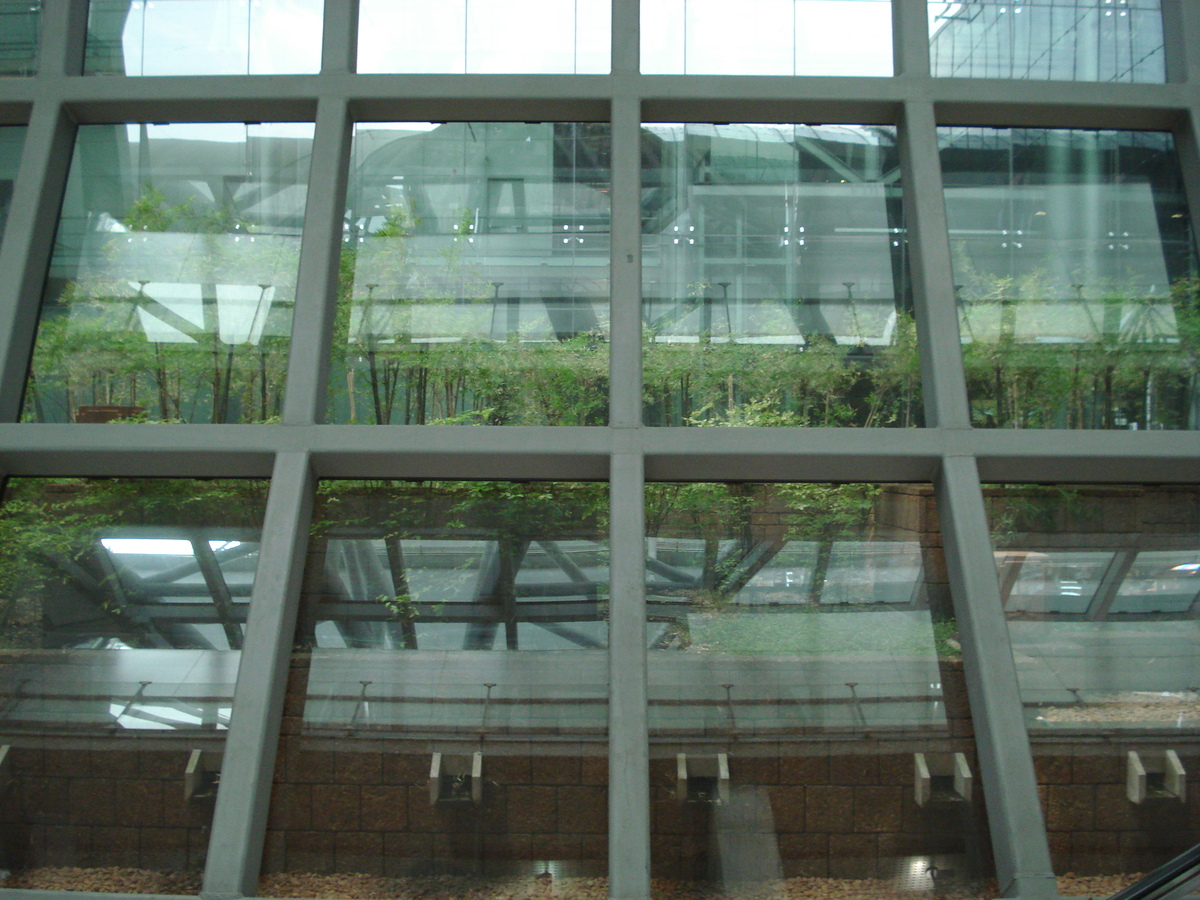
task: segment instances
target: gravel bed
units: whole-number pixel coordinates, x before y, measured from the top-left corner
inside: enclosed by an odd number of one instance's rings
[[[277,874],[265,877],[259,884],[260,896],[304,898],[336,897],[351,900],[550,900],[606,900],[608,888],[606,877],[552,878],[545,877],[477,880],[449,876],[418,878],[384,878],[366,875]],[[797,877],[769,885],[748,884],[738,890],[726,890],[704,883],[657,879],[652,881],[652,896],[657,900],[913,900],[915,893],[897,890],[890,880],[810,878]],[[948,892],[937,894],[941,898],[976,898],[977,894]]]
[[[343,898],[347,900],[560,900],[606,900],[608,881],[602,877],[520,877],[482,880],[451,876],[389,878],[364,874],[338,874],[282,873],[265,876],[259,884],[259,896],[285,898]],[[651,887],[654,900],[911,900],[928,892],[899,891],[890,880],[795,877],[773,885],[747,885],[740,891],[727,891],[702,883],[655,878]],[[11,888],[132,893],[199,894],[202,876],[200,872],[166,872],[124,867],[83,868],[71,867],[45,867],[13,873],[1,886]],[[1107,897],[1141,878],[1141,874],[1084,876],[1068,873],[1057,879],[1060,894],[1075,897]],[[976,898],[978,893],[938,892],[938,898]]]
[[[181,872],[168,872],[126,867],[104,867],[90,868],[68,867],[42,867],[14,872],[2,883],[2,887],[28,889],[88,891],[116,893],[200,894],[203,873],[193,871]]]
[[[1200,721],[1200,696],[1193,692],[1163,694],[1157,695],[1144,692],[1127,692],[1112,695],[1102,700],[1072,705],[1043,707],[1039,710],[1037,718],[1046,722],[1060,724],[1082,724],[1115,723],[1133,725],[1149,723],[1163,723],[1180,727],[1193,726]]]
[[[1066,896],[1107,897],[1127,887],[1144,876],[1140,873],[1115,875],[1083,876],[1068,873],[1057,878],[1059,894]]]

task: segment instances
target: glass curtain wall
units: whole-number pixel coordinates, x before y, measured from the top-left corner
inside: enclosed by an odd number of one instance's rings
[[[1,808],[6,868],[15,873],[5,887],[47,886],[41,869],[67,870],[66,882],[76,890],[90,887],[68,877],[74,866],[92,869],[90,890],[199,894],[226,731],[229,726],[265,506],[266,482],[121,479],[25,479],[8,480],[0,509],[0,741],[8,785]],[[107,867],[125,867],[117,882],[103,876]]]
[[[39,54],[41,0],[0,0],[0,76],[29,76],[36,73]]]
[[[938,133],[972,423],[977,427],[1174,430],[1200,428],[1200,395],[1197,378],[1200,331],[1196,245],[1171,133],[941,127]]]
[[[365,73],[532,73],[606,74],[610,71],[611,0],[440,0],[436,4],[421,0],[360,0],[357,71]]]
[[[821,76],[889,76],[893,74],[891,5],[889,0],[755,0],[743,16],[719,0],[641,0],[641,72],[648,74],[687,74]]]
[[[953,77],[1152,83],[1165,82],[1165,59],[1161,0],[928,0],[931,73],[937,77]]]
[[[895,127],[888,126],[648,124],[643,127],[643,345],[647,425],[914,426],[921,422],[919,362],[912,310]]]
[[[596,425],[607,422],[609,305],[610,129],[606,123],[360,123],[355,129],[330,379],[330,422],[383,424]]]
[[[353,888],[384,896],[490,896],[527,891],[553,879],[556,896],[604,896],[607,853],[608,565],[607,485],[576,483],[322,481],[310,544],[270,815],[262,892],[279,896],[326,896]]]
[[[985,489],[998,574],[1056,872],[1093,877],[1090,893],[1111,893],[1200,841],[1200,796],[1185,783],[1200,765],[1200,620],[1200,490],[1193,486],[999,485]]]
[[[169,75],[247,75],[317,73],[321,62],[323,0],[106,0],[90,0],[85,63],[85,74],[142,76]]]
[[[1200,268],[1187,195],[1196,203],[1197,8],[1188,0],[897,0],[55,0],[0,3],[0,402],[0,705],[0,883],[8,890],[353,898],[739,900],[1048,897],[1107,896],[1200,838],[1200,667],[1200,474]],[[252,592],[268,637],[245,640]],[[941,179],[942,197],[907,194]]]
[[[646,494],[652,851],[656,895],[719,896],[894,896],[913,891],[976,896],[991,875],[990,846],[980,791],[955,618],[952,613],[931,486],[887,484],[649,484]]]
[[[21,126],[0,126],[0,239],[3,236],[7,220],[25,136],[25,128]]]
[[[265,422],[277,417],[281,408],[311,151],[312,124],[139,124],[80,126],[45,289],[23,415],[30,422]]]

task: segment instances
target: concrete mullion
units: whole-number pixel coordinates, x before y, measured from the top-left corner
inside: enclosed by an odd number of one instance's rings
[[[1163,0],[1163,19],[1168,81],[1195,84],[1200,83],[1200,5],[1190,0]],[[1196,226],[1200,211],[1200,102],[1192,101],[1186,116],[1176,130],[1176,144],[1188,208],[1193,222],[1192,239],[1200,253],[1200,230]]]
[[[288,365],[288,377],[282,417],[285,424],[309,424],[323,421],[327,400],[326,396],[333,324],[337,306],[340,260],[351,142],[351,126],[347,103],[343,98],[326,98],[319,102],[314,138]]]
[[[610,610],[609,633],[610,685],[609,712],[609,895],[612,900],[647,900],[650,896],[650,837],[647,666],[645,639],[645,552],[643,459],[639,453],[617,453],[612,457],[610,480]]]
[[[969,428],[970,423],[960,339],[948,229],[938,151],[933,103],[912,101],[905,104],[900,133],[900,147],[903,172],[903,203],[907,230],[922,378],[926,425],[947,428]]]
[[[343,74],[356,72],[359,11],[359,0],[325,0],[323,22],[322,55],[322,74]]]
[[[39,74],[44,77],[77,76],[82,74],[86,38],[89,0],[46,0],[43,5],[39,53]]]
[[[648,900],[650,893],[649,763],[645,631],[643,458],[640,453],[617,453],[610,460],[609,785],[609,896],[615,900]],[[610,424],[632,436],[640,432],[642,419],[640,141],[641,109],[638,95],[618,94],[612,101],[611,241],[610,280]],[[640,50],[639,0],[613,0],[613,74],[624,83],[636,85]]]
[[[1186,121],[1176,135],[1176,144],[1182,173],[1187,204],[1192,224],[1192,238],[1200,253],[1200,103],[1194,103],[1191,108]]]
[[[952,597],[963,651],[963,663],[1001,896],[1016,898],[1054,898],[1058,896],[1049,850],[1007,624],[1004,615],[979,477],[973,457],[946,457],[935,487]]]
[[[235,692],[233,713],[224,751],[220,788],[214,813],[203,891],[205,897],[230,898],[255,895],[261,865],[277,748],[315,489],[308,453],[282,453],[276,459],[264,522],[256,573]]]
[[[24,145],[0,255],[0,422],[15,422],[19,416],[38,320],[42,292],[54,240],[56,226],[71,160],[75,125],[61,104],[49,100],[35,104],[25,135]]]
[[[892,0],[894,73],[898,76],[909,76],[915,78],[928,77],[930,72],[930,60],[927,0]]]
[[[640,0],[612,0],[612,48],[611,71],[615,74],[637,74],[640,67]]]
[[[1162,0],[1163,33],[1167,81],[1171,83],[1200,83],[1200,7],[1192,0]]]
[[[640,103],[636,97],[617,97],[612,104],[611,246],[610,381],[610,425],[624,428],[639,428],[642,420],[641,272],[640,143]]]

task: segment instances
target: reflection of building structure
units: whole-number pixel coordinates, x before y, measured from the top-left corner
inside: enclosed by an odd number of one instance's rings
[[[705,890],[736,897],[750,880],[771,893],[978,895],[993,876],[1003,896],[1045,900],[1068,871],[1131,878],[1199,839],[1200,794],[1179,781],[1200,771],[1197,708],[1196,240],[1189,213],[1200,206],[1200,8],[1163,0],[1164,41],[1099,23],[1102,4],[866,1],[890,12],[896,76],[878,76],[883,55],[802,78],[639,73],[639,3],[613,0],[612,74],[476,72],[479,43],[453,73],[356,73],[354,3],[327,3],[320,53],[260,67],[253,9],[312,13],[313,3],[246,3],[245,45],[176,24],[183,51],[137,55],[179,3],[94,2],[79,0],[46,0],[37,76],[0,82],[0,475],[0,809],[0,868],[20,869],[121,866],[154,870],[158,892],[231,896],[344,892],[348,877],[365,892],[451,896],[471,889],[637,898]],[[820,30],[820,9],[851,17],[859,0],[805,0],[773,11]],[[1074,19],[995,40],[1002,14],[1026,21],[1071,9]],[[770,37],[773,56],[802,72],[798,25]],[[1083,50],[1111,43],[1147,63],[1105,69]],[[492,41],[542,66],[533,27]],[[394,3],[408,15],[463,10],[463,45],[468,4]],[[1073,34],[1045,63],[1030,39]],[[1139,2],[1113,2],[1114,19],[1152,16]],[[573,16],[554,52],[588,39]],[[721,8],[689,0],[684,16]]]
[[[1124,0],[1102,4],[1080,0],[930,0],[929,7],[931,72],[944,77],[1001,78],[1074,81],[1161,82],[1164,78],[1163,28],[1157,0]]]

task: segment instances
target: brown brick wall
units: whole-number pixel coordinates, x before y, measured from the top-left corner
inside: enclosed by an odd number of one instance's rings
[[[760,788],[769,801],[785,876],[882,877],[893,875],[892,861],[900,855],[973,854],[984,860],[990,855],[982,801],[977,791],[973,804],[918,807],[913,796],[913,754],[868,752],[828,756],[792,756],[769,760],[731,755],[729,762],[732,784]],[[712,807],[676,801],[675,758],[651,760],[652,857],[657,875],[680,878],[703,878],[712,873],[711,845]]]
[[[163,871],[203,869],[207,849],[212,812],[212,801],[183,801],[184,777],[189,751],[94,750],[12,747],[9,757],[12,781],[0,797],[0,833],[4,834],[0,868],[23,869],[44,866],[129,866]]]
[[[1195,844],[1200,834],[1200,794],[1190,785],[1187,803],[1166,799],[1150,799],[1139,805],[1129,802],[1126,792],[1126,751],[1133,750],[1145,751],[1145,747],[1129,745],[1097,751],[1092,748],[1080,748],[1075,752],[1035,753],[1034,762],[1054,867],[1059,874],[1070,872],[1082,875],[1147,872]],[[1200,753],[1180,754],[1181,762],[1191,777],[1200,769]]]
[[[599,757],[484,754],[482,804],[430,804],[428,780],[430,753],[315,749],[313,741],[291,731],[282,735],[269,816],[263,872],[363,873],[395,876],[439,868],[471,868],[486,862],[555,859],[592,862],[602,867],[607,856],[607,760]]]

